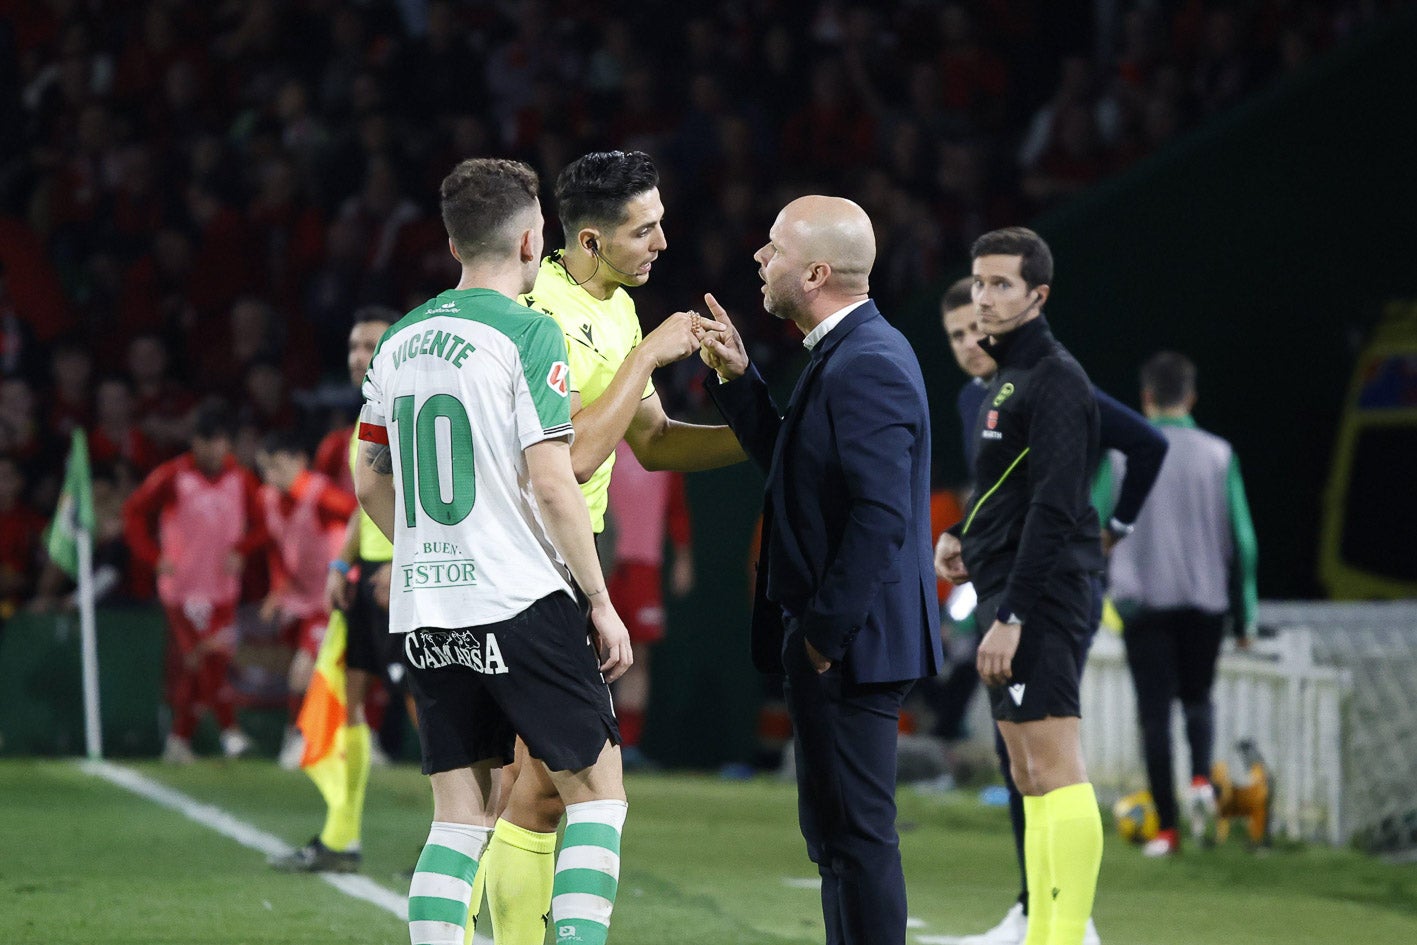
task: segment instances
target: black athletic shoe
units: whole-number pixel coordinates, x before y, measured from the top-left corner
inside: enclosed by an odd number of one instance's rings
[[[269,865],[276,870],[284,872],[326,872],[353,873],[359,870],[362,857],[359,851],[338,852],[330,849],[316,836],[309,843],[286,854],[267,858]]]

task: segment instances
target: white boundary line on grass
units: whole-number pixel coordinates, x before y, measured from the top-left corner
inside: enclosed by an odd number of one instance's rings
[[[280,839],[237,818],[225,810],[198,801],[178,791],[131,770],[108,762],[85,761],[80,764],[84,771],[181,814],[192,820],[249,848],[269,856],[278,856],[291,852],[291,847]],[[347,874],[317,873],[321,879],[347,895],[371,903],[407,922],[406,898],[362,876]]]
[[[249,848],[269,856],[290,853],[291,847],[279,838],[239,819],[221,808],[200,802],[180,792],[129,769],[104,761],[82,761],[79,766],[84,771],[181,814],[192,820]],[[318,873],[319,878],[346,895],[365,901],[393,914],[402,921],[407,921],[406,896],[394,892],[366,877],[348,874]],[[480,934],[474,938],[475,945],[491,945],[491,941]]]
[[[821,889],[821,876],[815,877],[782,877],[782,883],[789,888],[817,890]],[[916,940],[923,945],[954,945],[955,939],[949,936],[917,936]],[[910,915],[906,922],[907,929],[919,929],[926,928],[928,924],[922,919]]]
[[[247,847],[269,856],[278,856],[291,852],[291,847],[279,838],[243,821],[221,808],[200,802],[177,790],[126,768],[108,762],[84,760],[79,763],[81,770],[181,814],[189,819]],[[368,902],[392,914],[407,922],[407,898],[365,877],[347,874],[318,873],[319,878],[348,896]],[[956,937],[941,935],[916,935],[916,942],[922,945],[952,945],[960,940]],[[806,878],[783,877],[784,884],[796,888],[820,888],[820,877]],[[908,928],[922,928],[927,924],[915,917],[909,917]],[[477,933],[473,945],[492,945],[492,941]]]

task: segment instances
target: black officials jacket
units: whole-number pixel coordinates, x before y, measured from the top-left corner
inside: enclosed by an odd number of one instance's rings
[[[1099,415],[1091,383],[1081,366],[1053,336],[1041,314],[1010,333],[987,340],[983,346],[999,365],[975,422],[975,493],[957,533],[962,539],[964,561],[981,599],[1004,593],[999,605],[1026,620],[1055,573],[1100,571],[1103,566],[1097,514],[1090,505],[1090,471],[1096,467],[1099,447]]]

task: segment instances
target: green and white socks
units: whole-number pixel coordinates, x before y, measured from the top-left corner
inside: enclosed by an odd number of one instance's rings
[[[493,828],[434,821],[411,881],[408,904],[409,931],[412,945],[463,945],[474,877]]]
[[[621,836],[628,808],[626,802],[617,800],[597,800],[567,806],[562,848],[557,860],[552,902],[552,924],[557,945],[605,945],[617,891],[620,860]]]
[[[605,945],[618,886],[621,835],[629,806],[622,800],[599,800],[570,805],[566,809],[566,824],[552,891],[551,916],[557,945]],[[474,878],[493,832],[492,828],[434,821],[417,865],[409,890],[408,917],[412,945],[464,945]]]

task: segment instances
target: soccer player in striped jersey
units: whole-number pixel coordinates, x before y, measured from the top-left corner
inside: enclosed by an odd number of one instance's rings
[[[452,253],[463,266],[459,284],[408,314],[383,336],[366,376],[355,486],[364,511],[393,542],[390,629],[402,636],[419,717],[424,772],[431,777],[435,817],[409,889],[409,927],[413,945],[463,945],[473,880],[492,831],[493,770],[512,759],[517,736],[554,784],[569,816],[552,909],[557,941],[600,945],[606,939],[618,881],[620,836],[627,810],[621,774],[619,736],[606,680],[618,677],[632,662],[628,633],[609,599],[573,464],[569,371],[560,329],[553,320],[513,300],[531,287],[542,248],[542,221],[535,172],[519,161],[465,160],[441,184],[442,211]],[[586,604],[598,648],[587,635]]]

